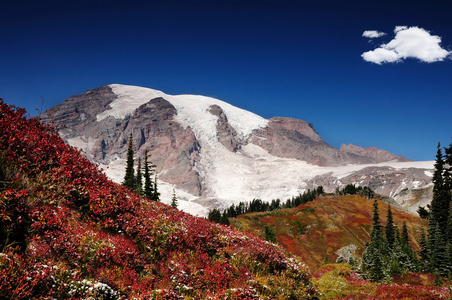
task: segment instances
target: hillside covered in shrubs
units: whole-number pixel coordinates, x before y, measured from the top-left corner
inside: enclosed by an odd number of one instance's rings
[[[25,111],[0,101],[0,294],[7,299],[53,298],[58,299],[192,299],[316,299],[317,293],[304,266],[280,248],[251,234],[238,232],[228,227],[189,215],[167,205],[143,198],[130,190],[110,180],[78,150],[65,144],[51,127],[25,115]]]

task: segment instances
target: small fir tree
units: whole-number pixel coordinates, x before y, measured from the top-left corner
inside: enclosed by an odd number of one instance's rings
[[[160,193],[158,191],[157,178],[157,174],[155,174],[154,180],[153,185],[154,183],[152,198],[152,200],[159,201],[160,201]]]
[[[152,200],[154,196],[154,191],[153,184],[151,176],[152,176],[152,164],[151,166],[148,160],[149,154],[148,156],[148,152],[146,149],[145,153],[143,165],[143,169],[144,173],[143,175],[144,179],[144,184],[143,193],[144,197],[145,197]]]
[[[447,226],[445,234],[446,242],[451,243],[452,243],[452,204],[449,208],[449,213],[447,222]]]
[[[420,217],[424,219],[428,219],[429,218],[429,214],[428,210],[423,207],[419,206],[417,212]]]
[[[124,180],[123,185],[131,189],[135,189],[135,185],[134,166],[134,160],[133,155],[134,157],[133,144],[133,137],[132,132],[130,135],[128,148],[127,155],[127,162]]]
[[[387,222],[385,229],[385,233],[388,246],[391,251],[394,247],[395,239],[395,228],[392,214],[391,207],[388,203]]]
[[[265,240],[270,241],[268,242],[276,243],[276,235],[274,229],[267,225],[265,225],[264,230],[265,236]]]
[[[376,251],[375,252],[376,248],[372,256],[373,258],[369,268],[369,274],[368,272],[369,279],[373,282],[382,282],[386,277],[385,271],[385,267],[380,253]]]
[[[410,240],[408,232],[408,228],[407,227],[406,222],[403,222],[402,228],[401,241],[402,245],[408,245],[410,244]]]
[[[229,219],[228,218],[226,210],[225,212],[224,210],[220,220],[220,224],[226,225],[230,225]]]
[[[382,235],[382,227],[380,221],[378,206],[378,201],[376,198],[373,205],[373,218],[371,234],[370,241],[366,246],[365,250],[363,254],[363,261],[362,268],[365,273],[370,280],[374,282],[379,282],[383,281],[386,277],[387,270],[386,263],[389,259],[387,255],[389,251],[388,250],[387,244]]]
[[[401,248],[404,253],[408,258],[408,262],[404,269],[405,270],[413,271],[417,271],[419,263],[418,259],[415,252],[412,248],[410,239],[406,222],[403,222],[402,228],[402,232],[400,240],[400,244]]]
[[[438,223],[436,221],[434,224],[434,236],[433,241],[429,239],[430,245],[430,263],[432,270],[442,276],[447,276],[449,267],[447,264],[447,260],[446,247],[445,241]]]
[[[174,187],[173,190],[171,204],[172,207],[177,208],[177,199]]]
[[[446,254],[447,264],[448,276],[451,277],[452,273],[452,243],[448,242],[446,245]]]
[[[430,271],[429,270],[429,249],[426,238],[425,233],[423,227],[421,230],[420,248],[419,252],[420,262],[420,267],[421,271],[426,272]]]
[[[211,221],[218,223],[220,223],[221,219],[222,216],[220,211],[218,209],[214,209],[210,211],[209,211],[208,215],[208,219]]]
[[[373,239],[373,241],[380,242],[382,239],[382,232],[381,228],[382,228],[380,221],[378,205],[378,199],[374,200],[373,209],[373,215],[372,220],[373,220],[372,224],[371,237],[371,243]]]

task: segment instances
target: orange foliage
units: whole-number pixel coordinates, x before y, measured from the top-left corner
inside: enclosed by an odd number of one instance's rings
[[[372,218],[372,207],[373,201],[358,195],[337,196],[333,195],[326,195],[317,198],[313,201],[294,208],[270,212],[256,213],[241,215],[237,217],[245,230],[261,235],[266,224],[275,229],[278,243],[289,252],[301,258],[308,267],[313,271],[321,267],[325,258],[332,263],[338,258],[336,253],[340,248],[353,244],[357,246],[356,256],[360,256],[364,249],[365,243],[369,242]],[[427,226],[427,221],[395,207],[391,206],[394,222],[401,231],[402,222],[406,222],[414,250],[419,248],[420,228]],[[383,227],[386,221],[387,203],[380,203],[380,216]],[[306,233],[300,234],[297,230],[297,223],[305,225]]]

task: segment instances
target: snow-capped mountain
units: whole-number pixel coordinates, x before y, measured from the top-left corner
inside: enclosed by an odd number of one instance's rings
[[[46,112],[41,118],[45,121],[54,123],[63,139],[73,146],[83,149],[89,158],[99,164],[112,179],[118,182],[123,180],[129,135],[133,133],[136,157],[142,157],[146,148],[152,155],[151,160],[157,167],[162,200],[169,203],[172,189],[175,188],[181,209],[194,214],[205,215],[210,208],[224,208],[240,201],[250,201],[254,198],[265,200],[278,199],[284,200],[316,186],[323,185],[326,191],[333,191],[350,183],[369,186],[377,192],[392,197],[403,191],[404,200],[412,211],[418,207],[406,199],[407,191],[428,187],[431,183],[433,161],[415,162],[380,149],[359,147],[352,145],[342,145],[339,150],[323,141],[311,124],[301,120],[281,117],[266,119],[217,99],[195,95],[168,95],[160,91],[141,87],[113,84],[91,90],[68,99]]]

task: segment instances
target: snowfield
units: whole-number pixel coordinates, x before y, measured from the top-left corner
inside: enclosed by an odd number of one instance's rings
[[[131,114],[141,105],[156,97],[162,97],[170,102],[177,110],[176,121],[183,126],[191,128],[200,144],[202,151],[201,159],[197,167],[204,181],[203,185],[208,188],[202,199],[177,189],[176,193],[179,201],[179,208],[191,214],[205,216],[212,203],[216,203],[217,207],[224,208],[241,201],[250,201],[256,197],[266,201],[277,199],[285,200],[306,190],[306,182],[318,176],[329,174],[339,180],[356,172],[368,167],[390,167],[398,170],[411,168],[424,169],[425,174],[431,175],[434,161],[416,162],[402,162],[392,161],[376,164],[349,165],[336,167],[323,167],[312,165],[300,160],[282,158],[271,155],[265,150],[253,144],[246,145],[236,153],[229,151],[218,140],[216,129],[218,117],[207,112],[212,105],[217,105],[221,107],[227,117],[229,123],[237,132],[239,139],[245,139],[255,129],[267,127],[268,123],[266,119],[217,99],[203,96],[191,95],[168,95],[160,91],[141,87],[113,84],[110,89],[119,97],[110,104],[110,109],[97,115],[98,122],[109,116],[122,119]],[[125,163],[123,159],[116,158],[110,164],[101,166],[109,177],[118,182],[122,181],[124,175]],[[159,182],[159,189],[162,195],[162,202],[170,204],[173,186],[164,182]],[[93,141],[74,140],[69,142],[81,148],[92,146]]]

